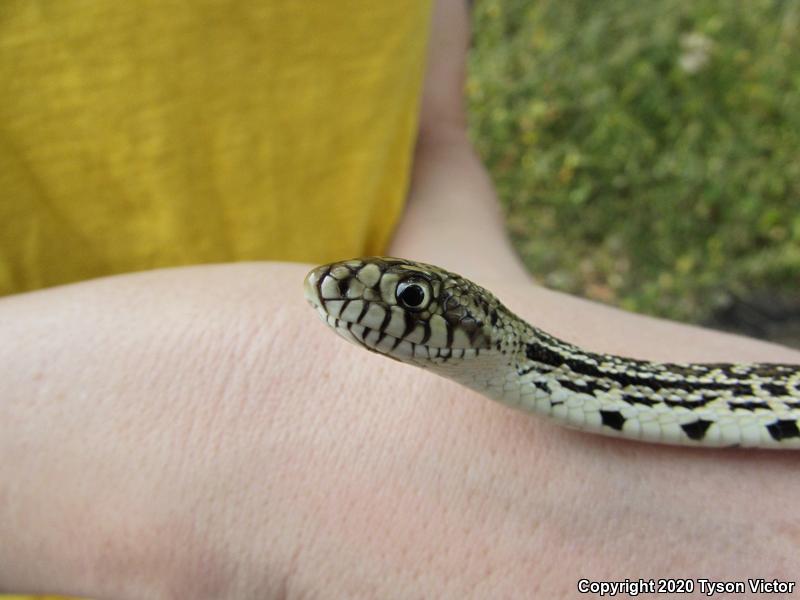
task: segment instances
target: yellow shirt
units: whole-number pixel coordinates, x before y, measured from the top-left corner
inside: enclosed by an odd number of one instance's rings
[[[182,264],[267,259],[318,262],[384,252],[402,209],[414,141],[429,19],[429,1],[403,2],[269,0],[237,3],[220,0],[127,0],[123,2],[5,0],[0,16],[0,296],[110,274]]]
[[[415,136],[428,30],[429,1],[375,2],[364,0],[268,0],[236,3],[219,0],[62,0],[56,1],[4,0],[0,13],[0,296],[110,274],[182,264],[267,259],[321,262],[384,251],[403,206]]]

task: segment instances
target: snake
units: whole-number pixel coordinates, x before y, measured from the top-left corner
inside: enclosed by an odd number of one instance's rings
[[[366,257],[332,263],[313,268],[304,280],[304,296],[325,324],[343,338],[370,351],[436,373],[503,404],[545,417],[572,429],[650,443],[702,447],[732,447],[800,450],[800,365],[764,363],[683,363],[657,362],[589,351],[549,334],[512,313],[493,294],[470,280],[436,266],[398,258]]]

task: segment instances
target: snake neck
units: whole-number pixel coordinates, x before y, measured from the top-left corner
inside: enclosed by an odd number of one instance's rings
[[[768,447],[786,447],[800,445],[800,369],[795,365],[759,364],[683,364],[654,362],[586,351],[535,328],[521,320],[502,324],[499,319],[494,331],[504,333],[493,338],[491,348],[469,364],[441,365],[440,373],[507,405],[553,418],[566,426],[608,435],[679,444],[730,445],[729,436],[720,434],[723,423],[753,423],[753,416],[766,415],[761,429],[754,429],[752,438],[740,438],[732,443]]]
[[[520,320],[503,323],[498,317],[490,345],[470,360],[428,362],[422,365],[506,405],[549,417],[568,427],[616,437],[671,444],[713,446],[756,446],[766,448],[800,448],[800,368],[795,365],[761,364],[695,364],[661,363],[591,352],[541,331]]]

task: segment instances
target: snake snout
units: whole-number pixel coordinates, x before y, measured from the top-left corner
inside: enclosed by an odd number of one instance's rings
[[[315,308],[319,307],[321,303],[319,292],[321,279],[325,276],[327,269],[324,267],[319,267],[310,271],[307,275],[304,281],[304,295],[307,302]]]

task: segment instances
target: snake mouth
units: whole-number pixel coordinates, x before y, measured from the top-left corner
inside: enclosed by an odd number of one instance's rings
[[[437,347],[405,340],[383,331],[365,326],[361,324],[335,317],[327,313],[324,307],[316,304],[315,308],[321,320],[332,329],[342,338],[369,351],[404,362],[408,362],[423,366],[430,364],[440,364],[459,359],[471,358],[478,355],[478,350],[470,348],[465,349],[459,348]]]
[[[455,358],[464,358],[471,350],[444,348],[439,348],[423,344],[414,343],[400,338],[383,331],[365,326],[361,324],[337,318],[325,312],[324,308],[318,307],[319,317],[341,337],[370,351],[403,361],[413,362],[434,360],[440,362]]]

